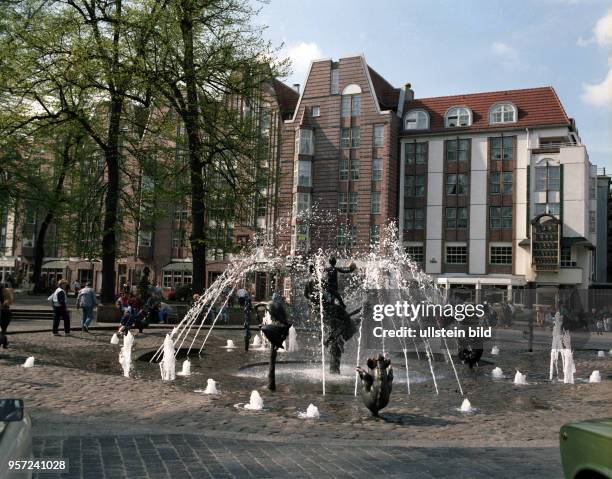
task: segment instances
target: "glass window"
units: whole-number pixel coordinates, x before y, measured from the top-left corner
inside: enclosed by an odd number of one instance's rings
[[[516,122],[516,109],[512,104],[506,103],[494,106],[490,113],[490,123],[494,124],[499,123],[509,123]]]
[[[415,176],[409,175],[411,176],[405,176],[405,185],[404,192],[405,196],[412,197],[416,196],[415,195]]]
[[[409,231],[414,229],[414,209],[409,208],[404,210],[404,229],[405,231]]]
[[[353,214],[357,213],[357,192],[349,192],[348,194],[349,204],[348,209],[349,213]]]
[[[339,93],[339,72],[337,68],[332,68],[331,72],[330,85],[330,94],[334,95]]]
[[[490,246],[490,264],[495,265],[508,265],[512,264],[512,246]]]
[[[425,129],[429,128],[429,116],[425,111],[421,110],[414,110],[407,113],[405,118],[404,127],[406,130],[415,129]]]
[[[512,207],[490,207],[489,214],[489,225],[491,229],[508,229],[512,228]]]
[[[354,159],[350,161],[350,179],[353,180],[358,180],[359,178],[359,161],[358,159]]]
[[[349,176],[349,160],[347,159],[340,159],[339,162],[339,179],[340,181],[344,181],[348,180]]]
[[[422,264],[424,261],[424,246],[420,246],[416,245],[418,246],[410,246],[406,247],[406,253],[411,257],[414,262]]]
[[[384,130],[385,126],[383,125],[375,125],[374,128],[374,140],[373,138],[374,147],[380,147],[384,146]]]
[[[180,229],[178,230],[173,230],[172,233],[172,239],[171,237],[172,244],[172,248],[181,248],[185,246],[185,230]]]
[[[469,153],[470,141],[467,139],[459,139],[455,140],[446,140],[446,158],[447,162],[465,162],[469,160]]]
[[[337,247],[353,247],[356,243],[356,226],[352,225],[339,225],[337,232]]]
[[[375,158],[372,162],[372,181],[380,181],[382,178],[382,176],[383,160],[379,158]]]
[[[425,225],[425,213],[424,208],[408,208],[404,210],[404,231],[417,230],[423,230]]]
[[[379,192],[372,192],[371,201],[371,213],[374,214],[379,214],[381,211],[381,193]]]
[[[138,242],[138,246],[141,247],[150,247],[152,244],[152,231],[148,230],[141,230],[139,231]]]
[[[416,163],[418,165],[427,163],[427,145],[426,141],[421,143],[406,143],[404,151],[406,165],[412,165]]]
[[[464,107],[455,107],[450,109],[449,109],[446,115],[446,127],[463,127],[471,125],[471,114],[470,110]]]
[[[352,97],[351,104],[351,116],[355,117],[360,115],[360,104],[361,106],[360,98],[360,94],[355,94],[350,96]]]
[[[596,231],[596,224],[597,220],[596,215],[596,211],[589,211],[589,232],[591,233],[595,233]]]
[[[446,246],[446,264],[467,264],[467,246]]]
[[[339,192],[338,195],[338,209],[340,213],[347,213],[348,211],[348,197],[347,193],[343,192]]]
[[[349,117],[351,112],[351,95],[343,95],[342,97],[341,110],[341,116],[344,118]]]
[[[415,178],[415,197],[424,197],[425,191],[425,176],[423,175],[417,175]]]
[[[569,247],[563,247],[561,248],[560,259],[560,266],[563,268],[567,268],[576,267],[576,262],[572,261],[572,257],[571,248]]]
[[[463,229],[467,228],[468,224],[468,211],[466,207],[446,207],[446,229]]]
[[[510,161],[514,159],[514,137],[496,137],[490,138],[491,152],[491,160],[497,160]]]
[[[298,251],[305,252],[309,250],[309,232],[308,225],[304,224],[297,224],[294,229],[295,234],[293,239],[294,241],[294,250]]]
[[[320,115],[320,106],[318,105],[314,106],[313,105],[311,112],[312,117],[319,117]]]
[[[370,244],[373,245],[378,244],[380,240],[380,225],[371,225],[370,230]]]
[[[360,128],[358,127],[352,127],[351,130],[351,148],[358,148],[360,145]]]
[[[314,155],[313,131],[309,129],[299,129],[296,138],[296,153],[299,154],[310,155]]]
[[[298,175],[297,182],[298,186],[308,187],[312,186],[312,174],[311,176],[312,163],[309,161],[297,161],[297,177]]]
[[[309,212],[310,209],[311,197],[310,193],[296,193],[295,197],[294,210],[294,216],[302,215],[303,214]]]
[[[351,142],[351,129],[349,128],[341,128],[341,148],[350,148]]]
[[[553,166],[548,165],[544,166],[539,166],[535,168],[536,178],[536,191],[560,191],[560,166]]]
[[[180,203],[176,205],[175,204],[174,215],[174,220],[183,222],[187,221],[188,215],[188,208],[186,204],[184,203]]]
[[[447,195],[463,195],[467,194],[468,190],[468,176],[465,174],[448,174],[447,177]]]

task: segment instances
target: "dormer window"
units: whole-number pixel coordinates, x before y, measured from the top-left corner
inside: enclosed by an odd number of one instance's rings
[[[472,116],[471,112],[468,108],[464,107],[453,107],[447,111],[445,118],[445,125],[447,128],[458,127],[466,127],[472,125]]]
[[[429,129],[429,116],[426,111],[422,110],[412,110],[407,113],[405,117],[404,124],[404,130],[421,129]]]
[[[492,106],[494,107],[490,111],[489,120],[491,124],[515,123],[517,120],[517,109],[513,104],[509,103],[503,103]]]

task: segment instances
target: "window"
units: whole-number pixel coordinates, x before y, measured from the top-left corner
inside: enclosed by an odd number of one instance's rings
[[[375,158],[372,162],[372,181],[379,181],[383,178],[382,177],[383,160],[379,158]]]
[[[309,161],[299,161],[296,163],[297,185],[299,186],[308,187],[312,187],[312,177],[311,173],[312,167],[312,163]]]
[[[513,186],[513,172],[490,172],[490,194],[511,194]]]
[[[309,129],[301,129],[297,131],[296,140],[296,154],[314,155],[313,131]]]
[[[512,228],[512,207],[490,207],[489,214],[489,224],[491,229],[505,229]]]
[[[427,163],[427,143],[406,143],[404,151],[406,165],[412,165],[416,164],[419,165]]]
[[[446,264],[467,264],[467,246],[446,246]]]
[[[361,103],[360,98],[360,94],[353,94],[351,95],[343,94],[342,97],[341,114],[343,118],[350,117],[355,117],[360,115],[360,107]]]
[[[589,199],[594,200],[597,198],[597,180],[596,178],[592,178],[590,183],[589,192]]]
[[[421,245],[412,245],[414,246],[410,246],[406,247],[406,253],[411,257],[414,262],[422,264],[424,261],[424,247]]]
[[[341,148],[358,148],[360,144],[360,127],[352,127],[350,128],[341,128]]]
[[[447,162],[466,162],[469,160],[469,156],[470,140],[466,139],[458,139],[454,140],[446,140],[446,158]]]
[[[429,116],[426,111],[420,110],[414,110],[407,113],[405,117],[404,126],[405,130],[418,129],[425,129],[429,128]]]
[[[340,213],[347,213],[348,211],[348,197],[347,193],[342,192],[338,192],[338,209]]]
[[[491,154],[491,160],[497,160],[510,161],[514,159],[514,137],[496,137],[490,138]]]
[[[457,208],[453,207],[446,207],[446,229],[466,229],[468,225],[468,209],[465,207],[461,207]]]
[[[560,258],[560,266],[563,268],[569,268],[576,267],[576,262],[572,260],[571,248],[569,247],[561,247]]]
[[[372,192],[371,201],[371,213],[374,214],[380,214],[381,210],[381,193],[379,192]]]
[[[374,131],[373,146],[376,147],[380,147],[384,146],[384,130],[385,126],[383,125],[375,125],[374,127]]]
[[[491,265],[512,265],[512,245],[505,246],[491,245],[490,248],[490,254],[489,261]]]
[[[172,248],[181,248],[185,246],[185,230],[179,229],[181,230],[173,230],[172,233],[172,239],[171,237],[172,244]]]
[[[511,123],[516,122],[516,109],[513,104],[507,103],[495,105],[491,110],[489,120],[491,124],[506,123]]]
[[[597,220],[596,215],[596,211],[589,211],[589,232],[591,233],[595,233],[596,231],[596,222]]]
[[[174,211],[174,220],[177,221],[183,222],[187,221],[188,215],[188,209],[186,204],[182,203],[181,203],[177,205],[176,204]]]
[[[311,116],[314,117],[319,117],[320,115],[320,106],[318,105],[314,105],[316,106],[312,106],[311,112]]]
[[[294,203],[294,216],[297,216],[310,211],[310,207],[311,201],[311,197],[310,193],[296,193]]]
[[[347,159],[340,159],[339,164],[339,179],[340,181],[344,181],[348,180],[349,176],[349,160]]]
[[[425,175],[418,175],[414,176],[410,175],[405,177],[405,196],[412,197],[423,197],[425,193]]]
[[[337,246],[350,248],[356,244],[356,234],[357,230],[355,225],[339,225],[337,232]]]
[[[404,210],[404,230],[408,231],[413,230],[424,230],[424,219],[425,215],[424,212],[424,208],[409,208]]]
[[[330,94],[334,95],[339,93],[339,72],[337,68],[332,68],[331,72],[330,83]]]
[[[447,195],[466,195],[468,191],[468,176],[465,174],[448,174],[447,177]]]
[[[138,240],[138,246],[141,247],[150,247],[152,243],[152,231],[141,230],[139,231]]]
[[[308,251],[309,247],[309,232],[308,225],[304,224],[296,224],[294,231],[294,250],[304,252]]]
[[[358,159],[354,159],[350,161],[350,179],[353,180],[358,180],[359,178],[359,161]]]
[[[470,126],[472,117],[471,112],[468,108],[462,107],[455,107],[450,109],[449,109],[446,115],[445,122],[446,127],[463,127]]]
[[[380,240],[380,225],[371,225],[370,230],[370,244],[373,245],[378,244]]]
[[[536,203],[534,212],[536,216],[547,213],[551,215],[556,216],[560,215],[560,203]]]
[[[357,192],[349,192],[348,195],[348,212],[352,214],[358,213],[357,212]]]
[[[547,166],[538,166],[535,168],[536,178],[536,191],[560,191],[560,166],[545,165]]]

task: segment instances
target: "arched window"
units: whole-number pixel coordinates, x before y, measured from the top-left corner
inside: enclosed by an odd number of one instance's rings
[[[427,112],[423,110],[412,110],[407,113],[404,120],[404,129],[408,130],[413,129],[429,129],[429,116]]]
[[[360,116],[361,96],[361,88],[356,84],[349,84],[343,89],[342,94],[342,102],[341,113],[343,118],[350,117]]]
[[[489,120],[491,124],[512,123],[517,122],[517,109],[513,104],[509,103],[502,103],[494,105],[491,109],[489,116]]]
[[[471,110],[465,107],[453,107],[448,110],[445,117],[445,121],[446,127],[464,127],[472,125],[472,115]]]

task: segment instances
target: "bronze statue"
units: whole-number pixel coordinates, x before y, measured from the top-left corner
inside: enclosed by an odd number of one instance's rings
[[[356,368],[360,378],[360,382],[359,393],[366,407],[372,412],[373,416],[377,417],[380,410],[388,405],[393,383],[393,371],[390,365],[391,361],[383,357],[383,355],[379,355],[378,358],[368,358],[367,365],[369,372],[364,371],[360,366]]]
[[[270,343],[270,357],[268,379],[268,389],[273,391],[276,389],[275,378],[275,368],[278,348],[283,348],[283,343],[287,338],[291,324],[287,318],[287,313],[282,300],[274,300],[267,305],[267,310],[270,315],[272,322],[268,324],[264,324],[261,328],[261,330]]]

